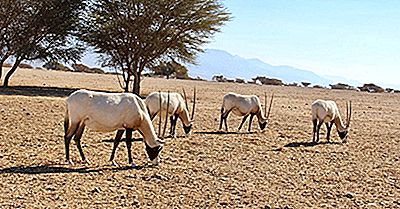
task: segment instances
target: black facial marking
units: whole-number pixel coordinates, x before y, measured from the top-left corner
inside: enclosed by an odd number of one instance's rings
[[[260,129],[263,130],[264,130],[267,125],[267,122],[263,122],[265,123],[259,123]]]
[[[189,134],[191,130],[192,126],[192,124],[188,126],[183,125],[184,130],[185,134]]]
[[[342,140],[345,139],[348,134],[348,131],[344,131],[342,132],[338,131],[339,136]]]
[[[163,147],[161,146],[157,146],[153,148],[152,148],[148,145],[146,144],[148,143],[145,143],[146,147],[146,151],[148,156],[150,160],[154,160],[159,154]]]

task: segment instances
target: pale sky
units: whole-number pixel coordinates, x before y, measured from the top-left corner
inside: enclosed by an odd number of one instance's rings
[[[396,0],[246,0],[222,0],[224,4],[232,14],[233,19],[224,26],[221,33],[218,33],[206,48],[212,48],[225,50],[232,54],[248,58],[257,58],[270,64],[277,65],[288,65],[299,68],[313,71],[321,75],[336,75],[357,80],[364,83],[369,82],[387,86],[394,85],[400,86],[400,1]]]

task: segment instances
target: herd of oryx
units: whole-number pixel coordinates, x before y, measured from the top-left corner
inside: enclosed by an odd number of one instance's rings
[[[66,100],[66,113],[64,121],[66,162],[71,164],[74,163],[70,160],[69,151],[70,142],[73,136],[81,157],[84,162],[88,162],[83,152],[81,144],[81,138],[85,127],[89,127],[92,131],[108,132],[117,131],[110,159],[113,165],[117,165],[114,160],[115,153],[119,143],[125,131],[126,134],[126,144],[128,151],[129,164],[136,166],[133,161],[131,153],[132,139],[132,132],[137,130],[143,137],[148,157],[153,165],[159,164],[159,158],[164,142],[161,138],[161,122],[162,114],[165,112],[164,136],[168,116],[170,120],[170,134],[175,137],[175,130],[178,117],[182,122],[185,134],[189,134],[193,125],[196,100],[196,91],[194,88],[193,99],[193,104],[191,116],[189,114],[189,110],[185,91],[183,89],[183,98],[180,93],[168,92],[154,92],[148,95],[145,100],[134,94],[130,93],[110,93],[85,90],[78,90],[72,93]],[[273,93],[271,98],[268,110],[267,109],[267,96],[265,95],[264,114],[263,112],[260,100],[257,95],[243,95],[235,93],[228,93],[223,97],[219,130],[225,124],[225,130],[228,131],[227,118],[231,112],[243,118],[238,130],[240,130],[248,117],[250,116],[248,130],[250,133],[253,117],[257,116],[258,121],[261,131],[267,127],[274,96]],[[317,100],[312,103],[311,107],[313,127],[313,142],[319,142],[319,130],[324,123],[327,128],[327,140],[329,141],[332,125],[335,124],[339,137],[343,140],[347,139],[351,117],[351,101],[347,105],[346,124],[344,124],[339,113],[339,109],[334,101]],[[152,121],[158,114],[160,119],[158,135],[156,133]]]

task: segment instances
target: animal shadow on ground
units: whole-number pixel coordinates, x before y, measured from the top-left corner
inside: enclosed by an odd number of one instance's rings
[[[0,169],[0,174],[8,173],[29,174],[38,174],[59,173],[93,173],[101,171],[101,169],[96,169],[84,167],[80,168],[73,168],[63,167],[59,165],[33,165],[31,166],[18,166]]]
[[[162,139],[168,139],[172,140],[174,139],[185,138],[185,136],[179,136],[173,137],[170,135],[166,136]],[[113,143],[115,139],[113,138],[109,139],[105,139],[100,142],[109,143]],[[142,138],[134,138],[133,137],[132,142],[143,142],[144,139]],[[120,141],[120,143],[122,142],[126,142],[126,138],[122,138]]]
[[[286,147],[292,148],[303,147],[311,147],[319,145],[340,145],[343,143],[337,142],[330,142],[325,141],[321,142],[295,142],[289,143],[283,146]]]
[[[239,134],[253,134],[257,132],[234,132],[218,131],[201,131],[199,132],[194,132],[194,134],[202,134],[217,135],[228,135],[230,134],[234,135]]]
[[[70,88],[50,87],[49,87],[27,86],[13,86],[9,87],[0,87],[0,95],[10,95],[31,96],[37,96],[58,97],[66,97],[70,95],[70,94],[75,91],[79,89],[75,88]],[[105,92],[113,93],[114,92],[108,91]]]
[[[41,174],[60,173],[58,174],[67,173],[81,173],[85,174],[88,173],[98,173],[98,172],[110,170],[115,172],[116,171],[121,171],[134,169],[139,170],[141,170],[145,168],[150,168],[155,166],[151,165],[145,165],[141,166],[139,165],[135,167],[130,166],[110,167],[93,168],[87,167],[74,168],[64,167],[61,165],[32,165],[30,166],[18,166],[0,169],[0,174],[12,173],[17,174]]]
[[[100,142],[110,143],[113,143],[115,139],[113,138],[111,139],[105,139]],[[132,142],[142,142],[143,140],[143,138],[134,138],[133,137]],[[126,142],[126,138],[122,138],[120,141],[120,143],[122,142]]]
[[[165,139],[173,139],[186,138],[186,136],[182,135],[181,136],[177,136],[173,137],[172,135],[168,135],[163,138]]]

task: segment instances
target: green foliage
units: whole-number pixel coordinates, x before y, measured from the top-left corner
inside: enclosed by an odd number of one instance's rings
[[[20,44],[16,54],[23,57],[23,59],[31,60],[35,59],[50,60],[74,61],[79,59],[82,51],[82,47],[77,47],[77,43],[73,36],[77,31],[80,19],[79,19],[81,11],[85,5],[83,0],[28,0],[28,7],[24,9],[24,20],[20,22],[21,31],[20,36],[17,40],[26,40]]]
[[[20,62],[24,60],[61,60],[65,62],[79,60],[84,48],[79,45],[75,37],[80,21],[80,15],[85,5],[85,0],[1,0],[0,7],[0,15],[5,16],[0,18],[0,33],[4,38],[0,40],[0,62],[5,60],[12,56],[15,61],[14,66],[5,77],[4,85],[8,85],[8,80]]]
[[[171,76],[173,76],[180,79],[188,79],[188,69],[184,66],[174,61],[172,61],[165,63],[166,62],[161,62],[160,64],[156,66],[151,68],[151,71],[153,71],[155,75],[164,75],[168,78]]]
[[[201,45],[209,41],[209,39],[214,33],[219,31],[224,22],[229,21],[229,14],[218,0],[187,0],[183,1],[173,0],[94,0],[91,5],[88,16],[81,31],[81,38],[91,46],[94,47],[96,52],[102,54],[103,66],[107,66],[117,68],[123,72],[125,83],[125,91],[128,91],[130,77],[134,76],[134,83],[133,92],[139,94],[140,90],[140,76],[144,69],[156,65],[157,63],[164,62],[174,59],[178,60],[182,62],[194,63],[196,54],[202,51]]]

